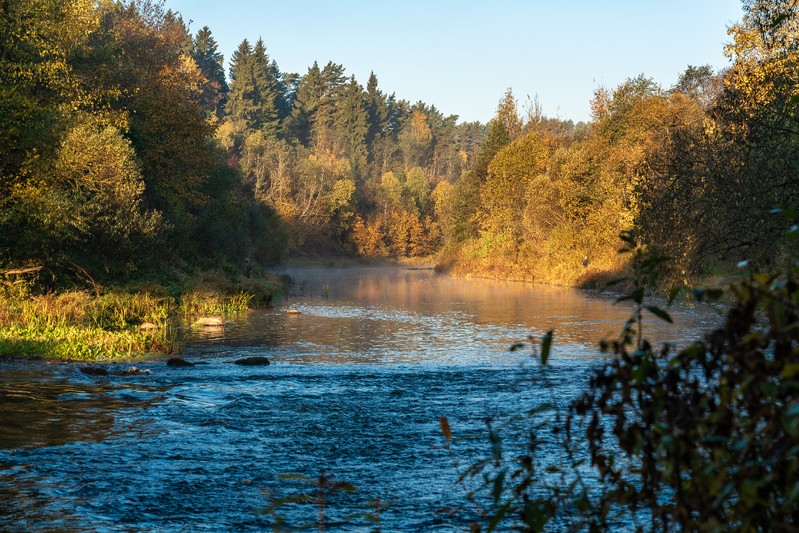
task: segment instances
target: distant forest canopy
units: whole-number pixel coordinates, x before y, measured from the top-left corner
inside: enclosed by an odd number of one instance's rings
[[[373,257],[434,256],[458,271],[570,284],[582,283],[625,266],[616,252],[619,232],[629,230],[673,259],[675,280],[711,273],[745,259],[768,266],[782,259],[784,233],[799,213],[799,13],[795,0],[744,0],[744,19],[730,28],[729,68],[718,73],[706,66],[689,66],[668,89],[641,74],[612,89],[597,89],[592,102],[592,121],[586,124],[544,117],[535,101],[522,113],[510,89],[502,98],[490,123],[460,123],[424,102],[410,103],[382,90],[374,73],[363,86],[339,64],[313,65],[303,74],[282,72],[263,41],[243,40],[231,58],[229,73],[208,26],[192,33],[181,17],[156,1],[70,0],[8,0],[0,8],[0,267],[39,265],[113,279],[127,278],[163,262],[184,264],[267,265],[287,254],[345,254]]]

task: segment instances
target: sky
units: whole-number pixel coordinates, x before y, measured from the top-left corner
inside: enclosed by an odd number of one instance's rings
[[[227,61],[244,37],[252,43],[262,36],[269,54],[283,72],[305,73],[315,60],[322,66],[330,60],[341,65],[363,85],[374,70],[382,91],[412,102],[422,100],[447,115],[458,115],[461,121],[490,121],[507,88],[512,89],[522,109],[536,97],[545,115],[566,120],[589,121],[591,96],[598,87],[614,88],[626,79],[643,73],[668,89],[688,65],[710,65],[719,70],[730,64],[723,51],[729,40],[726,29],[743,16],[740,0],[578,0],[564,1],[516,0],[281,0],[165,0],[165,7],[181,13],[193,33],[208,25]]]

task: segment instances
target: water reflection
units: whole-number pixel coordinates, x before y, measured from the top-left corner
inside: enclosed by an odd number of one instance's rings
[[[159,398],[159,392],[150,387],[143,387],[93,378],[81,378],[77,376],[78,369],[73,366],[65,366],[63,371],[54,370],[51,365],[35,365],[27,367],[4,365],[0,388],[0,449],[12,449],[36,447],[58,446],[73,442],[101,442],[114,433],[115,415],[122,409],[145,408]],[[76,380],[67,379],[67,375],[75,375]]]
[[[307,362],[348,363],[406,363],[433,361],[443,364],[515,364],[519,360],[506,352],[511,343],[555,329],[555,353],[576,357],[598,357],[597,345],[602,338],[615,338],[630,313],[630,307],[613,305],[611,297],[567,288],[478,279],[468,280],[436,275],[432,270],[372,267],[364,268],[298,268],[285,271],[296,280],[296,293],[285,306],[300,310],[300,315],[285,314],[285,309],[252,312],[246,321],[226,327],[225,342],[241,346],[252,344],[269,347],[282,357]],[[685,344],[719,319],[707,309],[678,308],[670,310],[676,322],[672,326],[652,317],[645,324],[645,334],[651,341]]]

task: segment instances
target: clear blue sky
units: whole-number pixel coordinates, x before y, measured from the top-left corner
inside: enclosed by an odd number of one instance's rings
[[[688,65],[709,64],[718,69],[730,64],[723,54],[727,27],[743,16],[739,0],[574,0],[570,1],[506,0],[415,0],[391,2],[382,0],[166,0],[166,7],[181,13],[193,32],[208,25],[227,60],[244,37],[253,42],[262,36],[270,55],[284,72],[305,73],[315,59],[322,65],[331,60],[342,65],[364,85],[373,69],[383,91],[412,102],[422,100],[447,114],[458,114],[461,120],[488,122],[506,89],[512,88],[521,106],[536,94],[546,115],[583,121],[590,117],[589,101],[595,89],[601,85],[612,89],[627,78],[643,73],[668,88]]]

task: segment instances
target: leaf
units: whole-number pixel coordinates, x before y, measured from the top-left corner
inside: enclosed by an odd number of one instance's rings
[[[615,303],[618,303],[631,300],[638,304],[640,304],[643,300],[644,292],[642,288],[639,288],[632,293],[622,296],[616,299]]]
[[[446,416],[440,416],[440,425],[442,433],[447,441],[450,442],[452,437],[450,425]]]
[[[553,336],[553,330],[550,330],[542,336],[541,341],[541,362],[544,366],[547,364],[551,351]]]
[[[496,505],[499,501],[502,495],[504,488],[504,482],[506,474],[506,470],[502,470],[497,476],[494,480],[492,490],[492,496]]]
[[[668,304],[666,305],[671,305],[674,301],[681,291],[681,287],[672,287],[669,292],[668,297]]]
[[[509,351],[513,352],[518,350],[524,347],[526,345],[525,344],[521,342],[518,342],[513,344],[509,347]]]
[[[346,482],[336,482],[332,488],[332,491],[336,491],[340,490],[346,492],[352,493],[357,492],[357,488],[352,483]]]
[[[499,508],[496,513],[492,516],[487,525],[487,531],[494,531],[499,523],[505,516],[508,512],[513,502],[509,501]]]
[[[673,323],[673,321],[669,314],[663,310],[657,307],[653,306],[644,306],[647,310],[656,316],[665,321],[669,323]]]

